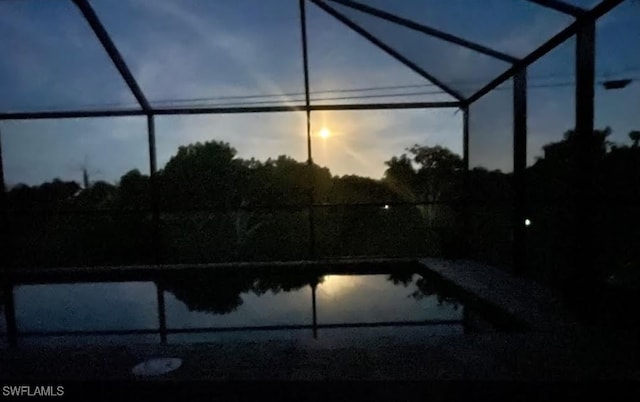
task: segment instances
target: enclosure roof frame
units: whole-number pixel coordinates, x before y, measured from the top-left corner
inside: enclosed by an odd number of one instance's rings
[[[436,108],[465,108],[479,99],[539,59],[576,34],[581,27],[600,18],[625,0],[602,0],[589,11],[560,0],[525,0],[531,3],[557,11],[574,17],[574,22],[552,37],[526,56],[519,59],[496,50],[439,30],[357,2],[353,0],[302,0],[314,4],[430,82],[434,84],[453,97],[455,101],[345,104],[313,105],[308,102],[298,105],[219,107],[154,107],[150,103],[100,19],[87,0],[69,0],[76,5],[100,42],[139,105],[139,109],[108,108],[97,110],[74,110],[19,112],[8,112],[0,113],[0,120],[21,120],[132,116],[218,114],[321,111]],[[332,2],[352,8],[405,28],[421,32],[425,34],[494,58],[512,63],[509,68],[473,94],[466,98],[449,86],[402,55],[397,51],[329,5]],[[306,34],[301,40],[306,41]]]

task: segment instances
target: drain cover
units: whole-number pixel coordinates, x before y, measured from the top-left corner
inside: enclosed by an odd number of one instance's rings
[[[145,361],[137,365],[132,369],[132,373],[137,376],[157,376],[165,374],[175,370],[179,368],[182,364],[182,360],[178,358],[158,358]]]

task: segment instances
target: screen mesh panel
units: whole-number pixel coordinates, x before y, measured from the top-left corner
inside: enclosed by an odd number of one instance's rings
[[[169,0],[120,2],[97,0],[92,3],[142,88],[153,105],[159,107],[202,106],[247,106],[304,104],[304,95],[298,1],[288,0],[269,3],[257,0],[243,0],[231,2],[173,1]]]
[[[524,57],[543,42],[574,21],[573,17],[535,4],[526,0],[505,1],[501,0],[450,0],[446,1],[434,0],[410,1],[382,0],[355,0],[358,2],[412,21],[456,36],[517,57]]]
[[[343,5],[331,2],[329,5],[376,37],[381,41],[395,50],[401,55],[438,80],[444,83],[464,96],[469,96],[484,86],[487,82],[507,69],[509,64],[477,52],[399,25]]]
[[[385,103],[443,101],[454,101],[454,98],[398,61],[381,49],[309,1],[307,8],[308,46],[310,89],[311,104],[316,105],[328,104]]]
[[[509,80],[471,105],[469,109],[469,189],[470,193],[469,242],[473,256],[483,261],[502,266],[509,266],[512,261],[512,251],[513,231],[512,227],[513,205],[512,181],[513,163],[513,82]]]
[[[76,6],[70,1],[28,1],[0,1],[0,50],[4,56],[0,59],[0,85],[2,92],[0,99],[0,112],[56,110],[134,107],[139,107],[100,43]]]

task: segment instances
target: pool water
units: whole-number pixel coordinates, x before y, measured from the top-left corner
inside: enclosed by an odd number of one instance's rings
[[[176,276],[155,281],[16,285],[13,292],[19,345],[31,345],[156,343],[161,341],[160,328],[161,305],[164,304],[164,314],[166,341],[170,343],[193,342],[227,342],[284,340],[307,341],[315,339],[327,342],[366,342],[387,338],[405,342],[432,337],[455,335],[465,333],[465,307],[453,298],[441,296],[421,274],[383,274],[369,275],[266,275],[258,276],[236,275],[226,276],[205,274]],[[0,333],[6,334],[5,318],[1,316]],[[78,334],[77,330],[91,333]]]

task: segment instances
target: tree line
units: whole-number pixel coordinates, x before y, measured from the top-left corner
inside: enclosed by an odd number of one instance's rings
[[[415,145],[387,161],[384,176],[379,180],[352,175],[333,176],[328,168],[295,160],[285,155],[264,161],[238,158],[236,150],[228,143],[213,141],[182,146],[153,179],[137,170],[128,171],[115,183],[96,181],[85,187],[74,181],[55,180],[35,186],[18,184],[6,192],[11,247],[7,257],[11,266],[55,266],[147,263],[151,261],[193,263],[225,261],[288,260],[344,256],[433,256],[474,258],[505,266],[510,265],[512,233],[512,174],[475,167],[465,175],[462,157],[443,147]],[[526,170],[528,215],[532,224],[527,230],[531,271],[554,281],[566,280],[566,265],[572,254],[567,244],[572,235],[572,182],[576,167],[576,134],[569,130],[561,141],[545,145],[543,155]],[[640,237],[638,230],[640,197],[640,132],[630,132],[631,145],[612,144],[608,139],[611,133],[609,128],[594,132],[593,149],[597,165],[594,183],[596,202],[595,228],[602,246],[597,258],[602,262],[601,276],[612,269],[637,269],[640,256],[633,240]],[[152,196],[161,210],[157,242],[153,242]],[[310,241],[314,241],[315,248],[310,255]]]

